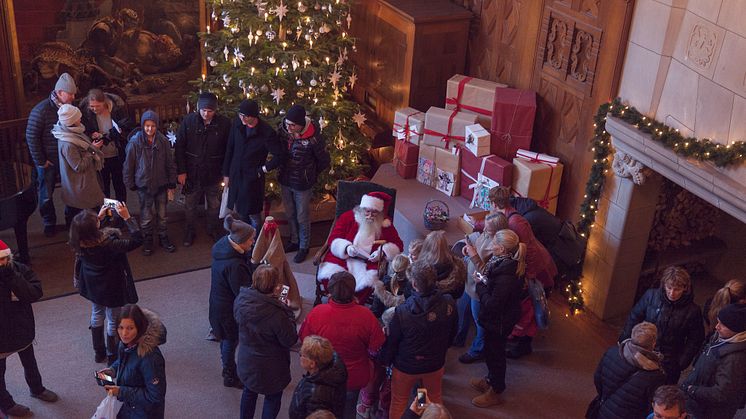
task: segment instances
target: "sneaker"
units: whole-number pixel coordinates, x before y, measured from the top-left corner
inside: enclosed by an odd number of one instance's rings
[[[504,400],[501,395],[502,394],[496,393],[491,387],[482,394],[472,399],[472,404],[477,407],[482,408],[486,408],[503,404]]]
[[[31,398],[32,397],[36,398],[45,402],[51,403],[56,402],[59,398],[57,394],[50,390],[46,389],[44,391],[38,394],[31,394]]]
[[[220,341],[219,340],[213,333],[212,329],[210,329],[206,337],[205,336],[205,340],[216,342]]]
[[[33,415],[29,407],[19,404],[15,404],[15,405],[3,413],[9,416],[16,417],[29,417]]]
[[[45,225],[44,228],[43,232],[46,237],[54,237],[56,233],[56,225]],[[19,406],[26,407],[21,405],[16,405],[17,406]]]
[[[485,378],[471,378],[470,383],[471,387],[480,393],[484,393],[485,392],[491,387]]]
[[[306,258],[308,254],[309,250],[310,249],[304,248],[300,248],[297,252],[293,260],[296,263],[302,263]]]
[[[289,253],[297,251],[299,248],[299,244],[297,243],[292,243],[293,242],[290,243],[284,247],[284,251],[285,253]]]
[[[480,353],[481,354],[473,355],[468,352],[466,352],[459,356],[458,361],[465,364],[470,364],[484,360],[484,355]]]
[[[186,230],[184,235],[183,244],[186,247],[190,247],[193,243],[195,238],[195,234],[194,230],[190,228]]]
[[[168,236],[161,236],[159,239],[160,248],[161,247],[170,253],[173,253],[176,249],[175,245],[172,244],[169,239]]]

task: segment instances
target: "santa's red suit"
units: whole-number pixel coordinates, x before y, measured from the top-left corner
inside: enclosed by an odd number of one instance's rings
[[[372,286],[378,278],[378,262],[372,262],[356,258],[349,257],[346,250],[349,245],[370,254],[380,249],[388,260],[392,260],[397,255],[402,252],[403,244],[396,230],[388,218],[384,219],[380,233],[377,237],[373,235],[366,237],[362,234],[358,234],[360,226],[356,220],[354,210],[349,210],[341,215],[336,221],[328,240],[329,249],[320,265],[317,277],[319,281],[328,280],[335,272],[349,271],[356,278],[356,292]],[[377,241],[384,241],[384,244],[376,244]]]

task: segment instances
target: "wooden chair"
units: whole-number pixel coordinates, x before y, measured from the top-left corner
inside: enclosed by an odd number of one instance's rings
[[[375,183],[364,181],[339,181],[337,189],[337,201],[335,209],[335,221],[343,213],[352,209],[360,203],[362,196],[371,192],[384,192],[391,196],[391,200],[388,210],[388,215],[393,223],[396,197],[396,190],[379,185]],[[329,235],[323,246],[318,250],[313,258],[313,263],[316,267],[316,298],[313,306],[321,303],[322,297],[327,296],[328,292],[326,289],[326,280],[320,281],[318,277],[318,273],[319,267],[329,249]],[[383,277],[387,271],[388,267],[388,262],[383,258],[379,264],[379,278]],[[334,228],[334,223],[330,230],[330,235]]]

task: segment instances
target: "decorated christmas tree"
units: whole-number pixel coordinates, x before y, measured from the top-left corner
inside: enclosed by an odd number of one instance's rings
[[[259,103],[263,118],[272,124],[280,123],[287,109],[295,103],[306,107],[308,116],[317,122],[327,140],[327,147],[332,159],[331,168],[320,176],[316,192],[333,192],[339,179],[353,179],[366,169],[365,158],[369,145],[359,129],[365,122],[365,117],[357,104],[350,99],[349,93],[354,87],[358,77],[347,55],[356,47],[348,32],[352,23],[349,0],[208,0],[209,24],[200,35],[204,48],[208,71],[196,82],[194,95],[201,91],[211,91],[219,97],[221,110],[233,117],[239,103],[247,97]],[[276,197],[280,190],[273,174],[267,181],[267,195]]]

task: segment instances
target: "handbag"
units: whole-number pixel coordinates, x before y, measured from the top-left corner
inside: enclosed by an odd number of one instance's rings
[[[94,413],[91,419],[116,419],[117,415],[123,404],[123,402],[119,401],[116,397],[109,393],[102,401],[99,405]]]
[[[223,189],[220,208],[219,213],[219,218],[222,219],[224,218],[231,212],[232,208],[228,208],[229,186],[225,186]]]
[[[528,285],[529,291],[533,304],[536,324],[541,329],[547,329],[549,325],[550,315],[550,310],[544,289],[541,283],[535,279],[530,279]]]

